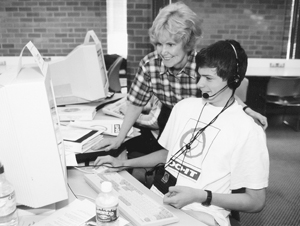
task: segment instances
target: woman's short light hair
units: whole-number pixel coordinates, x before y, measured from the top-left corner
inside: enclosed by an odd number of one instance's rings
[[[176,42],[182,41],[185,50],[188,51],[194,50],[198,46],[202,36],[202,32],[201,27],[202,21],[188,6],[181,2],[176,2],[165,7],[160,10],[157,16],[153,22],[152,26],[149,30],[150,42],[155,46],[158,42],[159,37],[166,31],[170,33],[171,36],[174,40]]]

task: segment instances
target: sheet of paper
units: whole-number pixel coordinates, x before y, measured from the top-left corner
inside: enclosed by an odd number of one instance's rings
[[[72,152],[66,152],[65,155],[66,159],[65,157],[66,161],[66,166],[78,166],[78,164],[76,158],[76,154]]]
[[[47,72],[48,68],[48,64],[46,63],[41,55],[38,50],[30,40],[23,48],[20,55],[20,60],[19,64],[21,63],[21,60],[23,52],[26,46],[31,53],[35,61],[38,65],[43,75],[46,77]],[[19,68],[20,68],[21,65],[19,65]]]
[[[29,226],[36,225],[39,221],[52,214],[56,211],[55,208],[55,204],[53,204],[43,207],[34,209],[29,207],[23,206],[18,206],[17,212],[18,211],[19,222],[18,226]]]
[[[69,225],[76,226],[87,226],[85,225],[91,226],[95,225],[94,220],[95,222],[95,204],[90,201],[86,199],[82,201],[77,199],[66,207],[56,211],[53,210],[39,213],[37,212],[36,214],[22,210],[18,209],[19,219],[19,226],[71,226]],[[132,224],[122,217],[120,216],[118,220],[118,226],[132,226]]]
[[[19,217],[19,222],[18,226],[32,226],[34,225],[35,226],[39,224],[37,223],[46,217],[42,215],[30,215],[28,216],[23,216]]]
[[[70,226],[70,225],[74,226],[78,226],[83,225],[90,219],[95,215],[95,204],[92,202],[86,199],[82,201],[77,199],[74,201],[66,207],[59,210],[35,224],[37,226]]]

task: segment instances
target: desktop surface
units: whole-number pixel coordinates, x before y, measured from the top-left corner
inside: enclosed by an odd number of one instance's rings
[[[84,172],[76,169],[69,169],[67,173],[68,175],[68,183],[70,188],[75,196],[79,199],[89,198],[92,200],[96,199],[97,195],[97,192],[91,187],[87,184],[84,178]],[[179,226],[194,225],[205,226],[205,224],[199,221],[185,213],[182,210],[174,208],[170,206],[167,208],[173,212],[180,220],[177,222],[169,225]],[[148,195],[154,200],[158,202],[161,202],[161,198],[142,184],[126,171],[122,171],[118,173],[131,183],[137,188]],[[131,225],[135,226],[134,224]]]
[[[122,216],[130,222],[135,225],[144,226],[158,226],[175,223],[179,221],[179,218],[168,208],[173,208],[168,205],[164,205],[161,199],[160,203],[155,201],[140,189],[116,172],[112,173],[105,173],[101,173],[85,174],[84,176],[87,183],[97,192],[101,192],[101,186],[102,182],[106,181],[110,181],[113,186],[113,194],[119,197],[119,210]]]

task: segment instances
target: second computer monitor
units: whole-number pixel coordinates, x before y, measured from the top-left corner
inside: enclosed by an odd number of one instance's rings
[[[49,63],[49,68],[52,79],[57,105],[63,105],[85,103],[101,100],[107,96],[109,86],[102,48],[93,43],[86,43],[78,46],[63,59],[54,61]]]

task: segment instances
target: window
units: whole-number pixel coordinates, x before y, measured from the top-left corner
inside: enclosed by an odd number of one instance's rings
[[[107,9],[107,50],[108,54],[117,54],[121,56],[126,59],[127,59],[128,40],[127,33],[127,0],[108,0],[106,1]]]
[[[300,7],[299,0],[293,0],[292,8],[291,23],[289,42],[288,51],[288,58],[291,59],[300,59],[300,15]]]

